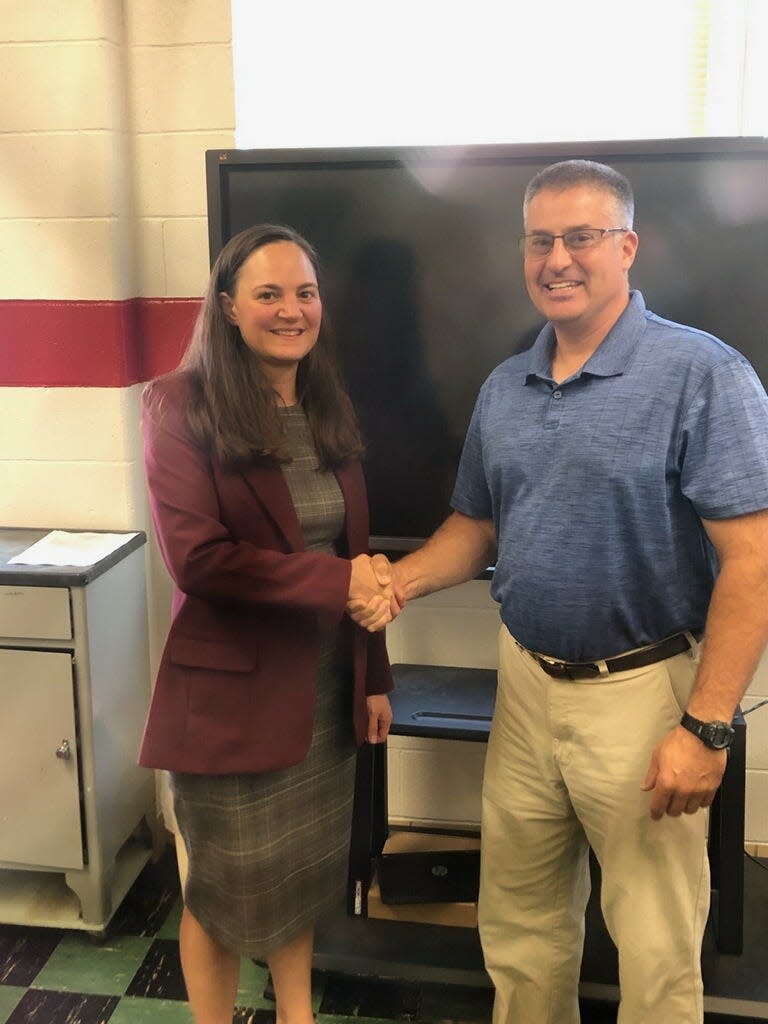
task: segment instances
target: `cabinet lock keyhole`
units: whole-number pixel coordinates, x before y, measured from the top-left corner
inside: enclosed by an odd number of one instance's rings
[[[56,757],[63,760],[68,760],[72,757],[69,741],[64,738],[56,750]]]

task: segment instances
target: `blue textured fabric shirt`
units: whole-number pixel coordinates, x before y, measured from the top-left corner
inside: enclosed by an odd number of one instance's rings
[[[467,516],[494,520],[500,550],[491,589],[509,631],[526,647],[564,660],[581,661],[608,657],[683,630],[702,630],[718,565],[700,519],[723,519],[768,508],[768,398],[755,372],[742,355],[709,334],[662,319],[646,309],[641,292],[635,291],[620,319],[581,371],[559,385],[550,378],[555,331],[547,324],[529,351],[509,358],[492,372],[480,391],[466,439],[451,506]]]

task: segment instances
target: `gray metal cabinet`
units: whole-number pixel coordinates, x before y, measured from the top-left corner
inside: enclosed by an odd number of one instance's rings
[[[143,534],[129,535],[118,551],[83,569],[8,565],[9,559],[44,535],[46,531],[0,530],[0,743],[3,753],[0,775],[0,922],[81,928],[101,933],[151,854],[156,826],[154,775],[135,763],[150,693]]]

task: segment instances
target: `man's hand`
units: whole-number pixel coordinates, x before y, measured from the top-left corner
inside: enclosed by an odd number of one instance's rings
[[[658,820],[666,814],[675,817],[683,813],[692,814],[701,808],[709,807],[721,782],[727,762],[726,750],[710,750],[696,737],[678,725],[658,745],[653,752],[649,768],[641,790],[648,792],[653,791],[650,807],[651,819]]]
[[[393,717],[390,702],[386,694],[368,696],[366,700],[368,713],[368,730],[367,737],[369,743],[374,744],[384,742],[387,738]]]
[[[391,564],[383,554],[377,554],[371,559],[363,555],[353,560],[353,577],[347,611],[354,620],[370,631],[380,630],[397,616],[408,599],[416,598],[471,579],[494,561],[496,554],[495,528],[492,520],[479,520],[454,511],[446,521],[422,547]],[[355,567],[361,558],[367,571],[375,573],[376,585],[372,586],[369,577],[366,586],[359,591],[355,589]],[[383,607],[385,597],[389,604],[385,612]]]
[[[368,555],[362,554],[351,560],[352,570],[346,609],[351,618],[360,626],[371,632],[382,630],[393,618],[392,611],[393,595],[391,583],[380,584],[372,566],[372,561]]]
[[[390,608],[392,619],[397,617],[406,603],[406,598],[403,583],[398,577],[398,565],[391,563],[383,553],[376,553],[371,560],[371,565],[380,585],[385,588],[391,586],[392,596],[390,603]]]

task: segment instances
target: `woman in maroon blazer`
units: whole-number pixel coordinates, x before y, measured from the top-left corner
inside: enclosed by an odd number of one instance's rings
[[[149,384],[144,397],[145,458],[151,505],[160,548],[175,583],[172,623],[160,667],[140,754],[142,765],[169,770],[177,821],[190,858],[179,944],[195,1024],[230,1024],[235,1000],[241,954],[269,962],[280,1024],[309,1024],[312,1020],[310,977],[314,920],[341,896],[345,884],[357,743],[384,741],[392,718],[386,694],[392,683],[382,634],[372,631],[389,619],[391,592],[380,588],[367,558],[368,516],[355,417],[323,338],[315,252],[289,228],[261,225],[233,237],[218,257],[188,352],[179,370]]]

